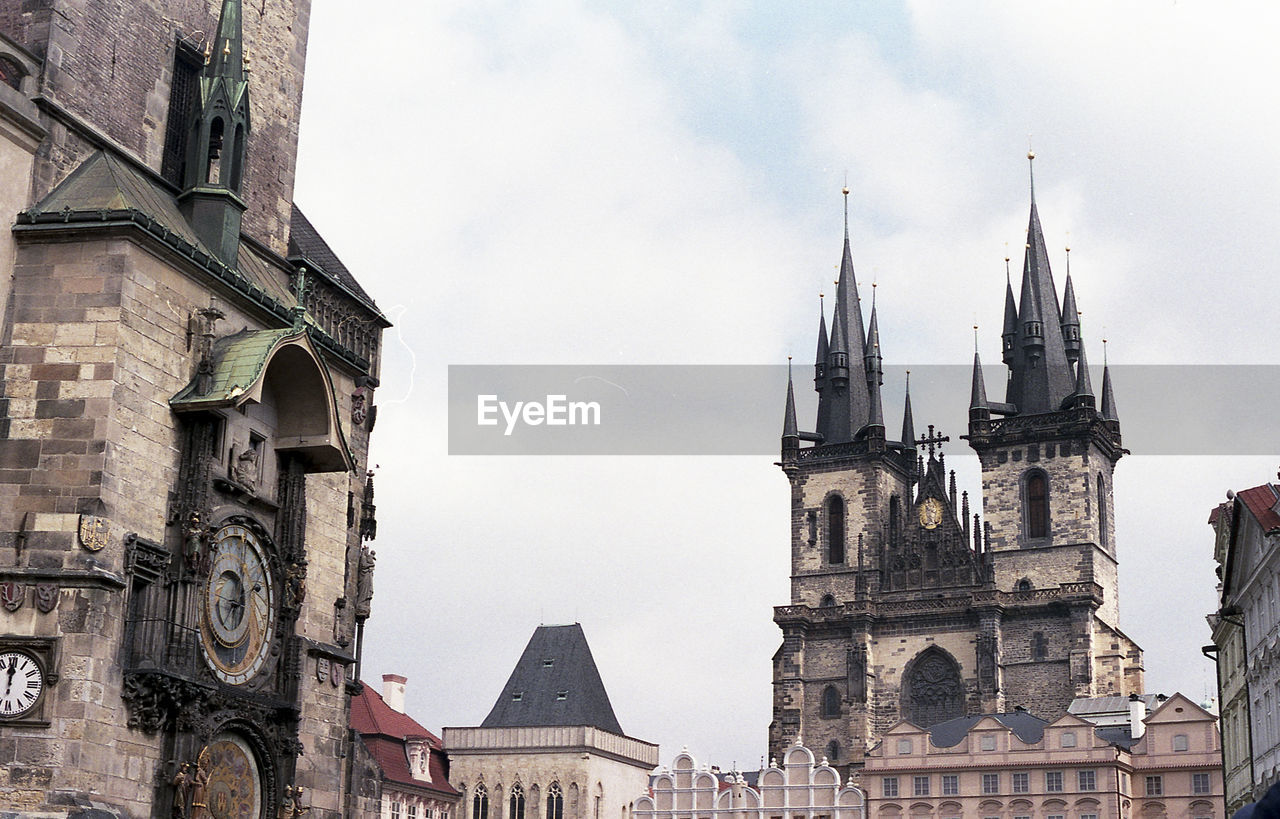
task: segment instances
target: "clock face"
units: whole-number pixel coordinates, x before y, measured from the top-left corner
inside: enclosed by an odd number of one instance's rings
[[[225,682],[238,685],[248,681],[261,670],[268,656],[274,629],[274,588],[265,553],[256,536],[245,526],[233,524],[222,527],[213,537],[210,550],[211,569],[203,589],[203,610],[201,620],[201,644],[205,658],[215,675]]]
[[[0,654],[0,717],[17,717],[27,713],[35,706],[44,688],[44,675],[36,660],[28,653],[17,651],[5,651]]]
[[[919,504],[919,516],[920,524],[926,529],[932,530],[942,523],[944,509],[942,503],[936,498],[928,498]]]
[[[238,735],[223,732],[201,752],[200,765],[209,777],[203,793],[203,806],[213,819],[256,819],[261,815],[262,781],[254,753]]]

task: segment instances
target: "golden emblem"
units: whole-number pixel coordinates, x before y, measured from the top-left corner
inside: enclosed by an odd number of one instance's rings
[[[82,514],[80,518],[78,532],[81,545],[88,551],[96,552],[106,547],[109,531],[109,523],[107,519],[90,515]]]
[[[931,530],[936,528],[942,523],[944,508],[942,502],[936,498],[927,498],[919,504],[918,510],[920,523],[923,528]]]

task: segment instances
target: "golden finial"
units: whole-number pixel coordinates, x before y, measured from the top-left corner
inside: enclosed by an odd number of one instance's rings
[[[231,53],[230,42],[229,37],[225,42],[224,46],[223,55],[228,57]]]
[[[847,197],[850,193],[850,189],[846,186],[841,189],[843,190],[842,191],[843,195]]]

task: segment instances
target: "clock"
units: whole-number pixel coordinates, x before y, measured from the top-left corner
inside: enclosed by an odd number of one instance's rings
[[[275,626],[275,588],[266,553],[256,534],[248,526],[232,523],[221,528],[210,538],[210,570],[202,588],[201,645],[205,660],[216,677],[229,684],[238,685],[249,681],[262,669],[269,655]]]
[[[39,700],[45,685],[44,671],[32,655],[22,651],[2,651],[0,655],[0,718],[13,718],[22,716],[31,711]]]
[[[927,498],[919,504],[918,510],[919,514],[920,525],[926,529],[931,530],[937,528],[941,523],[943,519],[944,508],[942,502],[936,498]]]
[[[262,776],[255,754],[239,734],[225,732],[218,735],[199,755],[196,778],[203,781],[204,786],[199,793],[193,793],[193,815],[207,815],[219,819],[258,819],[261,815],[263,791]],[[196,813],[195,807],[204,807],[204,814]]]

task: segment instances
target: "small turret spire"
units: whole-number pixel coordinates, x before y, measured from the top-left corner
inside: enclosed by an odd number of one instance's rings
[[[871,313],[866,344],[865,361],[867,392],[869,403],[867,427],[878,427],[883,430],[884,424],[881,391],[883,381],[882,358],[880,347],[877,313],[875,303],[875,286],[873,282],[873,307]]]
[[[1115,404],[1110,373],[1107,358],[1107,339],[1102,339],[1104,354],[1103,382],[1101,400],[1101,414],[1104,419],[1110,421],[1118,421],[1118,416]]]
[[[903,446],[909,449],[914,449],[916,443],[915,439],[913,417],[910,393],[910,370],[906,371],[906,384],[901,442]]]
[[[784,460],[786,460],[789,453],[794,453],[799,447],[799,434],[794,401],[794,391],[791,368],[792,357],[788,355],[788,378],[786,402],[784,413],[784,427],[782,437],[782,448]]]
[[[1086,406],[1091,407],[1095,406],[1095,397],[1092,389],[1085,348],[1082,343],[1079,352],[1079,359],[1077,363],[1076,386],[1071,402],[1076,406]]]
[[[977,344],[977,327],[975,324],[975,349],[971,391],[970,420],[986,420],[990,418],[990,410],[987,398],[981,362]]]
[[[1069,263],[1070,255],[1070,249],[1069,244],[1066,248],[1067,269],[1062,311],[1060,324],[1067,358],[1069,362],[1075,363],[1080,356],[1081,344],[1079,315]]]

